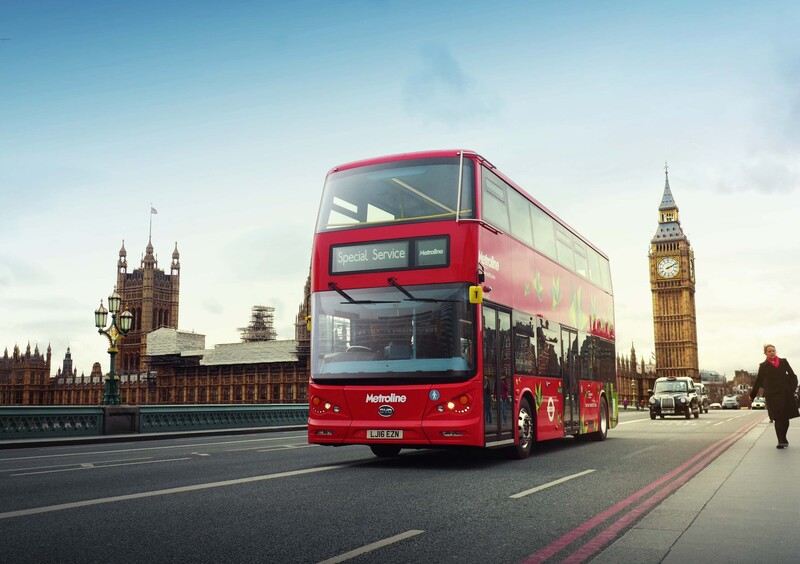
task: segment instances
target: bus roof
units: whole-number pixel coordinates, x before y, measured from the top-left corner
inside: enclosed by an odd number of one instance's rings
[[[532,202],[582,241],[608,260],[608,256],[585,237],[516,183],[496,168],[490,161],[473,150],[465,149],[451,149],[447,150],[434,150],[402,153],[355,161],[336,166],[329,170],[326,177],[336,172],[372,165],[397,161],[430,158],[458,157],[462,155],[475,158],[516,189],[521,194]]]

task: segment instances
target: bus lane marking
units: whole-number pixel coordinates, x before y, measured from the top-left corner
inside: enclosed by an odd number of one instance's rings
[[[237,485],[273,479],[283,478],[309,474],[353,466],[355,464],[341,464],[336,465],[290,471],[272,474],[186,486],[94,499],[26,509],[0,513],[0,520],[18,517],[52,512],[96,505],[100,505],[132,500],[197,491],[207,489]]]
[[[513,495],[509,496],[512,499],[518,499],[537,492],[585,475],[595,472],[594,468],[582,472],[561,478],[553,481]]]
[[[336,564],[384,547],[412,537],[424,533],[424,530],[410,530],[403,533],[378,541],[329,559],[320,562],[317,564]]]

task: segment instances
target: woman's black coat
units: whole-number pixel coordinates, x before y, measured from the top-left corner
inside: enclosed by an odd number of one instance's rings
[[[775,421],[779,420],[795,418],[800,416],[794,394],[798,384],[798,378],[786,359],[780,358],[777,368],[766,360],[760,364],[756,381],[751,392],[751,398],[756,396],[759,388],[763,388],[770,419]]]

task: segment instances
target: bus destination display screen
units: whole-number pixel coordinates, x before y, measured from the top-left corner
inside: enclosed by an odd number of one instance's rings
[[[336,274],[373,271],[411,269],[416,268],[443,267],[449,265],[449,237],[437,237],[433,238],[408,239],[335,246],[331,247],[331,273]]]

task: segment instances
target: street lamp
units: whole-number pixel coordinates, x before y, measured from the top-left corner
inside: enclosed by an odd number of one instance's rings
[[[116,317],[120,309],[121,299],[115,288],[113,292],[108,298],[109,309],[104,308],[102,299],[99,307],[95,312],[95,323],[99,333],[105,335],[109,342],[108,352],[110,356],[110,373],[106,380],[102,405],[120,405],[119,386],[119,381],[115,373],[115,358],[118,351],[117,344],[131,329],[133,316],[127,309],[119,315],[119,321]],[[109,311],[112,315],[111,324],[105,328]]]

